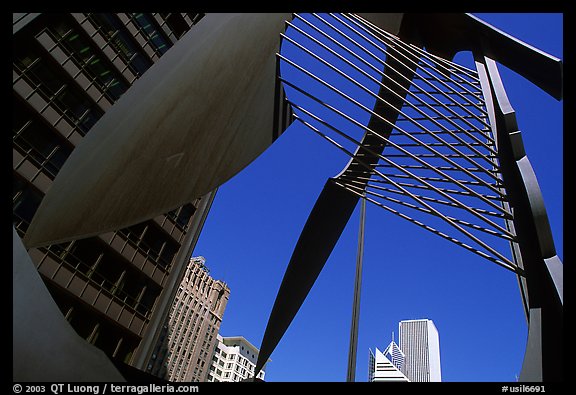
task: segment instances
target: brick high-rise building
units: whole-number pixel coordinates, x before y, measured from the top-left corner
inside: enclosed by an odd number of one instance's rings
[[[222,319],[230,294],[230,290],[224,282],[212,279],[206,266],[204,257],[195,257],[190,260],[185,276],[179,287],[167,321],[147,367],[147,372],[170,381],[203,381],[207,380],[213,354],[217,344],[217,337]]]

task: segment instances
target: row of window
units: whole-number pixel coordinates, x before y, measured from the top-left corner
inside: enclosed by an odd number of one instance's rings
[[[44,171],[49,178],[53,179],[71,153],[74,147],[67,139],[58,133],[36,112],[18,95],[13,94],[13,146],[26,158]]]
[[[238,382],[253,376],[246,372],[232,371],[223,371],[215,367],[211,366],[207,381],[212,382],[221,382],[219,381],[228,382],[232,381],[234,382]],[[260,371],[257,377],[263,379],[264,375],[264,371]]]
[[[190,265],[189,271],[186,275],[186,279],[188,280],[188,286],[197,290],[199,294],[203,295],[206,297],[208,297],[211,290],[214,282],[213,278],[202,268],[196,265]]]
[[[208,381],[212,382],[227,381],[229,381],[238,382],[246,378],[232,372],[222,372],[218,370],[216,370],[216,374],[215,376],[213,372],[210,372],[209,376]],[[224,380],[221,379],[223,378]]]
[[[227,354],[224,350],[220,349],[215,351],[214,360],[223,360],[238,361],[238,363],[244,366],[247,366],[251,363],[248,359],[241,355],[236,353],[233,353]]]
[[[135,270],[132,265],[127,265],[127,261],[103,246],[103,242],[96,238],[89,238],[73,241],[69,243],[52,245],[41,250],[67,267],[82,276],[85,280],[94,284],[106,291],[123,305],[131,307],[145,318],[149,317],[155,302],[162,289],[139,271]]]
[[[143,223],[137,224],[127,228],[122,229],[117,232],[121,235],[146,256],[149,260],[154,262],[165,271],[169,270],[173,260],[179,250],[180,246],[174,239],[155,223],[151,221],[148,221]]]
[[[124,362],[129,363],[134,352],[139,343],[139,338],[133,334],[124,330],[118,325],[106,320],[101,320],[95,315],[83,304],[64,292],[61,288],[49,287],[49,290],[54,300],[70,324],[80,336],[103,351],[109,356],[113,358]]]
[[[53,58],[39,45],[38,41],[27,37],[14,46],[14,68],[19,78],[26,82],[31,89],[30,93],[25,85],[20,88],[27,96],[23,98],[32,103],[39,103],[44,108],[36,108],[41,114],[46,110],[46,106],[50,107],[67,120],[81,135],[85,135],[101,116],[104,112],[75,82]],[[38,100],[33,95],[39,95]],[[15,84],[19,83],[17,78]]]
[[[118,16],[113,14],[107,14],[94,13],[90,14],[85,14],[86,19],[80,22],[84,23],[88,22],[95,29],[97,33],[103,40],[105,44],[101,47],[104,52],[106,47],[111,48],[122,62],[127,66],[136,78],[142,75],[153,63],[153,61],[138,43]]]
[[[171,211],[165,214],[169,218],[178,226],[181,230],[186,231],[190,219],[196,210],[196,208],[193,204],[189,203],[177,209]]]
[[[211,371],[218,370],[226,372],[226,371],[231,370],[236,372],[244,378],[254,373],[255,364],[239,354],[234,353],[228,354],[222,349],[217,349],[212,361]],[[227,378],[231,376],[229,371],[228,375],[222,376],[222,373],[218,373],[218,376]]]
[[[168,346],[169,350],[173,350],[167,360],[170,370],[171,379],[179,379],[185,375],[187,371],[189,361],[191,357],[195,352],[197,345],[199,346],[199,353],[200,359],[205,360],[208,356],[208,351],[211,347],[216,328],[211,325],[205,328],[203,324],[203,319],[200,315],[200,320],[196,323],[199,316],[198,313],[194,313],[195,318],[191,325],[183,331],[180,323],[176,330],[168,334],[169,342]],[[198,338],[202,329],[206,329],[202,344],[198,344]]]
[[[165,270],[167,270],[178,250],[179,246],[174,240],[165,235],[151,223],[147,225],[141,225],[146,229],[141,236],[137,236],[128,229],[121,230],[119,233],[132,240],[134,246],[138,249],[152,261]],[[42,199],[43,194],[32,185],[17,174],[13,176],[13,221],[15,228],[22,237],[26,231],[28,226]],[[80,251],[77,255],[83,254],[77,258],[83,262],[86,270],[92,268],[106,248],[102,245],[101,250],[93,253]],[[118,273],[106,274],[103,276],[113,283],[117,281]],[[89,255],[90,260],[84,261],[86,253]],[[153,240],[153,247],[146,244]],[[60,247],[63,249],[69,249],[66,247]],[[83,242],[78,243],[83,246]],[[75,250],[81,250],[76,247]]]

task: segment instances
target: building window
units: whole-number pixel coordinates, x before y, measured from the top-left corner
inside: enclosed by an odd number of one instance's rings
[[[139,244],[139,247],[146,252],[149,258],[157,262],[159,266],[167,270],[170,266],[177,250],[178,250],[178,244],[167,234],[153,224],[150,224],[145,231]]]
[[[22,101],[18,95],[14,95],[13,106],[13,139],[14,147],[25,157],[48,174],[53,180],[64,163],[71,153],[73,149],[66,139],[61,136],[45,123],[46,122],[33,111]]]
[[[91,80],[95,82],[99,89],[113,101],[116,101],[128,88],[128,84],[115,68],[106,58],[99,56],[94,44],[83,35],[79,29],[75,28],[66,21],[61,20],[49,32],[62,49],[69,55],[74,62]]]
[[[99,262],[102,255],[102,249],[97,239],[93,238],[87,238],[85,239],[77,240],[72,242],[67,245],[52,245],[49,247],[49,251],[56,255],[60,259],[70,268],[85,275],[87,278],[91,278],[96,266]]]
[[[128,32],[125,27],[115,15],[105,14],[88,14],[89,19],[110,45],[119,55],[136,75],[141,76],[152,64],[152,62],[134,41],[134,40]]]
[[[195,206],[189,203],[181,207],[176,218],[176,224],[183,229],[186,229],[187,226],[190,220],[190,219],[196,210]]]
[[[161,57],[172,45],[171,41],[165,37],[163,32],[161,32],[154,19],[148,15],[143,13],[134,13],[132,16],[132,20],[139,29],[144,38],[149,42],[156,53]]]
[[[87,95],[82,91],[64,71],[55,66],[45,53],[41,51],[33,41],[22,42],[14,46],[14,64],[16,69],[27,82],[58,112],[66,117],[85,134],[97,121],[103,115],[103,111],[89,99]]]
[[[138,303],[137,311],[141,313],[142,315],[147,316],[148,313],[151,312],[156,301],[161,292],[161,289],[150,285],[148,285],[141,299],[139,305]]]
[[[27,229],[43,197],[42,193],[30,184],[15,174],[13,177],[13,223],[15,228],[22,237]]]
[[[166,22],[166,24],[178,39],[186,33],[190,28],[188,24],[182,15],[175,13],[160,13],[160,15]]]

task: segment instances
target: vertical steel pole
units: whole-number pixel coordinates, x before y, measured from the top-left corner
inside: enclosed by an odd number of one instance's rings
[[[362,267],[363,255],[366,203],[366,199],[361,199],[360,221],[358,239],[358,245],[354,289],[352,312],[352,318],[348,361],[347,382],[354,382],[355,380],[358,331],[360,307],[360,299],[362,275]]]

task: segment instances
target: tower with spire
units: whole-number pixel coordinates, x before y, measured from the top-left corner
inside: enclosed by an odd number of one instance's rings
[[[376,348],[374,353],[370,348],[369,353],[369,365],[368,380],[371,382],[407,381],[410,381],[403,372],[405,363],[405,355],[396,343],[394,339],[394,332],[392,332],[392,339],[390,343],[383,352]]]

